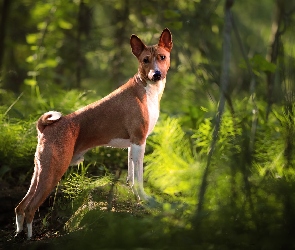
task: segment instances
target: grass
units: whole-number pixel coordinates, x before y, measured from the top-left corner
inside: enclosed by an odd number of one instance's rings
[[[165,118],[159,123],[148,140],[147,154],[145,158],[145,186],[147,191],[155,197],[161,205],[159,209],[149,209],[136,201],[129,187],[125,184],[127,157],[127,150],[104,148],[96,148],[86,154],[84,164],[69,169],[55,194],[53,210],[45,214],[38,223],[43,224],[47,232],[54,223],[50,218],[60,219],[65,229],[55,228],[48,240],[43,234],[39,239],[51,249],[95,249],[136,249],[140,248],[155,249],[277,249],[281,246],[293,247],[294,243],[290,237],[295,220],[294,212],[295,202],[293,195],[295,190],[294,179],[294,128],[294,117],[292,112],[287,113],[282,106],[273,106],[274,110],[266,122],[263,112],[259,112],[258,123],[253,134],[251,112],[243,100],[236,107],[235,118],[229,112],[224,113],[216,149],[212,157],[210,172],[206,181],[206,192],[203,198],[204,208],[195,220],[196,208],[199,201],[199,191],[214,123],[204,111],[196,121],[193,129],[183,127],[180,119]],[[76,91],[65,92],[58,90],[55,96],[33,102],[25,92],[20,98],[10,96],[9,104],[0,106],[0,178],[14,185],[19,185],[30,180],[36,143],[35,121],[46,108],[60,111],[67,113],[86,104],[85,93],[81,94]],[[39,247],[39,242],[32,242],[27,245],[34,249]],[[55,233],[62,236],[55,238]],[[57,99],[62,97],[62,103]],[[258,103],[259,108],[264,103]]]

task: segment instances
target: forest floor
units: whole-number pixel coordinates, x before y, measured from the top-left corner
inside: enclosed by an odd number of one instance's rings
[[[26,240],[26,229],[24,225],[24,232],[16,237],[15,230],[16,229],[15,220],[14,207],[19,203],[26,193],[30,183],[26,183],[22,186],[14,186],[10,185],[4,181],[1,181],[0,186],[0,250],[13,249],[43,249],[43,245],[49,244],[53,239],[60,238],[69,233],[64,228],[65,224],[72,215],[69,209],[65,211],[61,211],[60,208],[52,209],[54,201],[55,189],[51,194],[36,212],[33,224],[33,236],[31,240]],[[141,216],[148,213],[145,209],[132,198],[133,194],[131,194],[131,201],[119,201],[118,196],[114,187],[115,183],[110,183],[103,188],[95,191],[100,200],[99,205],[101,210],[105,210],[105,212],[111,212],[130,213],[136,216]],[[56,199],[62,199],[62,192],[58,192]]]

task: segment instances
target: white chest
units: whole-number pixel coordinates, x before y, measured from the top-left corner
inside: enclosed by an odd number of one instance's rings
[[[159,112],[160,100],[165,87],[166,78],[156,83],[148,82],[147,86],[145,87],[147,95],[147,104],[149,116],[148,136],[151,133],[159,117]]]

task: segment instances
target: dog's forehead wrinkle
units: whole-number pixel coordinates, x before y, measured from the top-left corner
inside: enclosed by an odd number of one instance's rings
[[[156,45],[152,45],[154,46],[147,46],[143,52],[141,53],[144,54],[146,56],[154,56],[158,54],[158,46]]]

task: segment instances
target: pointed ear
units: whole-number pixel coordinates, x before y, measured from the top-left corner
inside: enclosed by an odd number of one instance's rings
[[[132,51],[133,54],[138,58],[142,52],[146,47],[144,43],[135,35],[132,35],[130,39],[130,43]]]
[[[158,46],[164,47],[166,50],[170,52],[172,50],[173,44],[172,39],[172,35],[169,29],[167,28],[165,28],[162,32],[162,33],[159,40]]]

